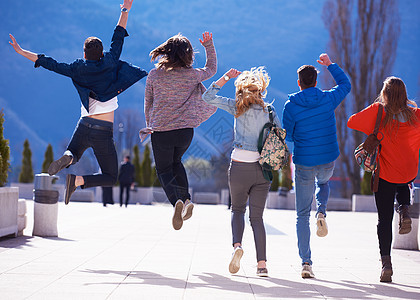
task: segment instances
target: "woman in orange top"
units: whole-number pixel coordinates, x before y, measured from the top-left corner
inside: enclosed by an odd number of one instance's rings
[[[416,178],[418,172],[420,141],[420,111],[415,102],[408,99],[404,82],[398,77],[388,77],[384,82],[381,92],[375,103],[350,117],[347,123],[348,127],[369,134],[373,132],[378,110],[382,108],[381,103],[385,110],[381,121],[378,138],[383,134],[383,138],[381,142],[382,147],[379,158],[380,169],[378,190],[375,194],[375,200],[378,212],[378,222],[377,229],[382,265],[380,281],[385,282],[392,282],[391,277],[393,273],[390,254],[392,238],[392,222],[394,210],[394,202],[395,196],[399,204],[400,223],[399,234],[411,232],[411,220],[408,214],[408,205],[410,205],[410,193],[408,185]]]

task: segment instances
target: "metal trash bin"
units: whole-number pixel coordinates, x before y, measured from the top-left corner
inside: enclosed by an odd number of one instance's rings
[[[47,173],[35,174],[35,177],[33,194],[34,206],[34,217],[33,236],[50,237],[57,237],[58,235],[57,227],[58,205],[59,192],[53,189],[52,184],[53,179],[58,178],[58,176],[51,176]]]
[[[418,239],[419,216],[420,212],[420,188],[415,186],[412,190],[411,204],[409,207],[409,214],[412,220],[412,230],[407,234],[402,235],[398,233],[399,221],[399,217],[397,212],[395,212],[394,221],[393,219],[394,227],[393,225],[394,230],[393,235],[394,236],[393,247],[394,249],[419,250]],[[396,203],[396,209],[398,206]]]

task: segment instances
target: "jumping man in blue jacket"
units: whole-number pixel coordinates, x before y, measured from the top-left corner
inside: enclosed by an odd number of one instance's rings
[[[118,108],[118,95],[139,80],[147,75],[145,71],[126,62],[119,60],[121,54],[124,38],[128,35],[126,29],[128,14],[134,0],[125,0],[121,7],[121,12],[118,23],[114,31],[109,52],[103,52],[103,46],[101,40],[95,37],[90,37],[85,40],[84,47],[84,59],[78,59],[70,64],[58,62],[52,58],[41,54],[37,54],[21,48],[12,35],[10,43],[15,51],[35,63],[35,67],[41,66],[47,69],[71,78],[82,101],[81,116],[65,153],[61,158],[51,163],[48,170],[49,175],[54,175],[64,168],[79,161],[85,150],[91,146],[100,166],[102,173],[98,174],[79,176],[68,174],[66,178],[66,184],[65,203],[68,204],[71,196],[78,186],[85,188],[97,186],[113,186],[117,180],[118,172],[118,161],[113,139],[113,132],[114,110]]]
[[[317,81],[317,71],[314,66],[304,65],[298,69],[298,85],[301,91],[290,95],[284,106],[282,124],[287,133],[286,140],[294,143],[293,158],[295,165],[295,187],[296,191],[297,231],[299,254],[302,260],[302,278],[313,278],[310,244],[310,233],[309,220],[312,201],[315,192],[317,208],[317,235],[322,237],[328,234],[327,225],[325,221],[326,210],[329,194],[329,180],[333,174],[334,162],[340,154],[336,134],[336,122],[334,110],[351,90],[351,83],[341,68],[336,64],[332,63],[327,54],[321,54],[317,63],[326,66],[338,85],[327,91],[323,91],[316,87]]]

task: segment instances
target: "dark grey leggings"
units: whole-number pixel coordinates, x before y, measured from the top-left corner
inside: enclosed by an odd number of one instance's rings
[[[244,216],[248,199],[249,197],[249,215],[250,221],[253,231],[257,257],[257,261],[266,261],[266,235],[263,220],[263,212],[265,207],[266,199],[270,185],[270,182],[264,178],[260,164],[258,162],[250,163],[231,161],[229,172],[229,182],[232,206],[232,217],[231,221],[233,244],[238,243],[242,243],[244,228]]]

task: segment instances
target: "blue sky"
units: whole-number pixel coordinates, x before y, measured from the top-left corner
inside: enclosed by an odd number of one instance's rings
[[[285,1],[281,0],[244,1],[195,1],[179,0],[171,1],[135,0],[130,14],[127,28],[130,35],[126,40],[121,58],[149,70],[154,66],[149,60],[148,53],[156,46],[179,31],[187,36],[198,51],[196,62],[197,67],[204,65],[203,49],[198,40],[203,31],[212,31],[218,56],[218,71],[215,80],[231,67],[241,70],[264,64],[272,77],[268,95],[269,100],[276,99],[275,106],[280,112],[288,93],[296,92],[296,69],[303,64],[315,64],[319,54],[325,52],[329,36],[324,27],[322,16],[324,1],[314,0]],[[45,53],[67,63],[82,56],[82,43],[87,36],[100,36],[107,48],[119,14],[119,1],[109,0],[60,1],[42,0],[1,0],[0,5],[0,31],[3,41],[0,45],[0,54],[6,59],[0,60],[0,108],[4,108],[6,113],[5,134],[10,140],[13,164],[19,164],[24,139],[28,138],[33,148],[35,169],[40,169],[46,145],[51,142],[57,157],[71,135],[80,113],[80,103],[70,79],[39,69],[34,69],[33,64],[16,54],[8,44],[8,34],[13,33],[23,47],[38,53]],[[420,11],[419,0],[400,0],[399,11],[401,18],[401,32],[398,44],[396,60],[392,74],[403,78],[407,85],[410,99],[419,99],[420,72],[420,22],[418,18]],[[120,108],[143,112],[144,79],[120,96]],[[214,118],[197,129],[197,140],[204,136],[208,129],[218,120],[225,119],[233,122],[231,117],[218,112]],[[234,97],[233,84],[222,89],[222,95]],[[212,79],[204,84],[209,85]]]

